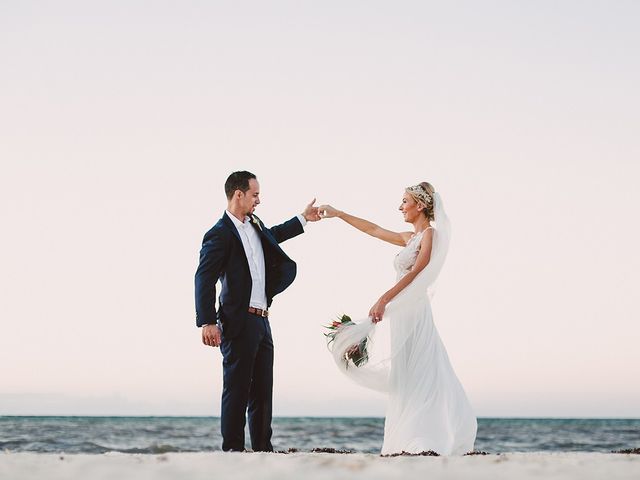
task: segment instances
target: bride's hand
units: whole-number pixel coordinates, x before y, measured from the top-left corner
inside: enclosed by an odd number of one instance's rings
[[[386,303],[381,299],[379,299],[370,310],[369,317],[373,323],[377,323],[382,321],[384,313],[386,307]]]
[[[360,351],[359,344],[356,344],[352,346],[346,351],[346,355],[349,357],[350,357],[356,354]]]
[[[325,218],[332,218],[338,216],[341,212],[330,205],[322,205],[318,207],[318,210],[320,217]]]

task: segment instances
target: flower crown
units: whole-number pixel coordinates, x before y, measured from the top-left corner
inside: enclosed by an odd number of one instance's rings
[[[406,191],[410,194],[417,200],[422,203],[426,206],[433,206],[433,198],[426,190],[422,185],[418,184],[418,185],[411,186],[406,188]]]

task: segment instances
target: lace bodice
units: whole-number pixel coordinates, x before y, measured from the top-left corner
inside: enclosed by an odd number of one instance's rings
[[[397,280],[399,280],[411,270],[417,258],[420,247],[421,240],[423,235],[426,230],[418,233],[411,237],[404,248],[397,254],[394,260],[394,265],[397,275]]]

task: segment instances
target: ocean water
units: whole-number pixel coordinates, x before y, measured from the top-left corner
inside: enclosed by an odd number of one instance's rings
[[[124,452],[132,453],[198,452],[219,450],[221,442],[219,418],[211,417],[0,417],[0,450],[12,452],[88,453]],[[609,452],[615,450],[640,447],[640,419],[537,419],[515,418],[479,418],[478,433],[475,449],[491,453],[549,451]],[[332,418],[280,417],[273,420],[273,445],[276,450],[295,448],[301,451],[309,451],[315,448],[333,448],[365,453],[379,453],[382,443],[384,420],[380,418]]]

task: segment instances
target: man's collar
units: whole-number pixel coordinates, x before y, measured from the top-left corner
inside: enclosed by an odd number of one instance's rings
[[[225,211],[227,215],[232,221],[236,227],[236,228],[240,228],[246,226],[248,221],[249,221],[249,217],[245,217],[245,222],[240,221],[237,217],[227,210],[225,210]]]

